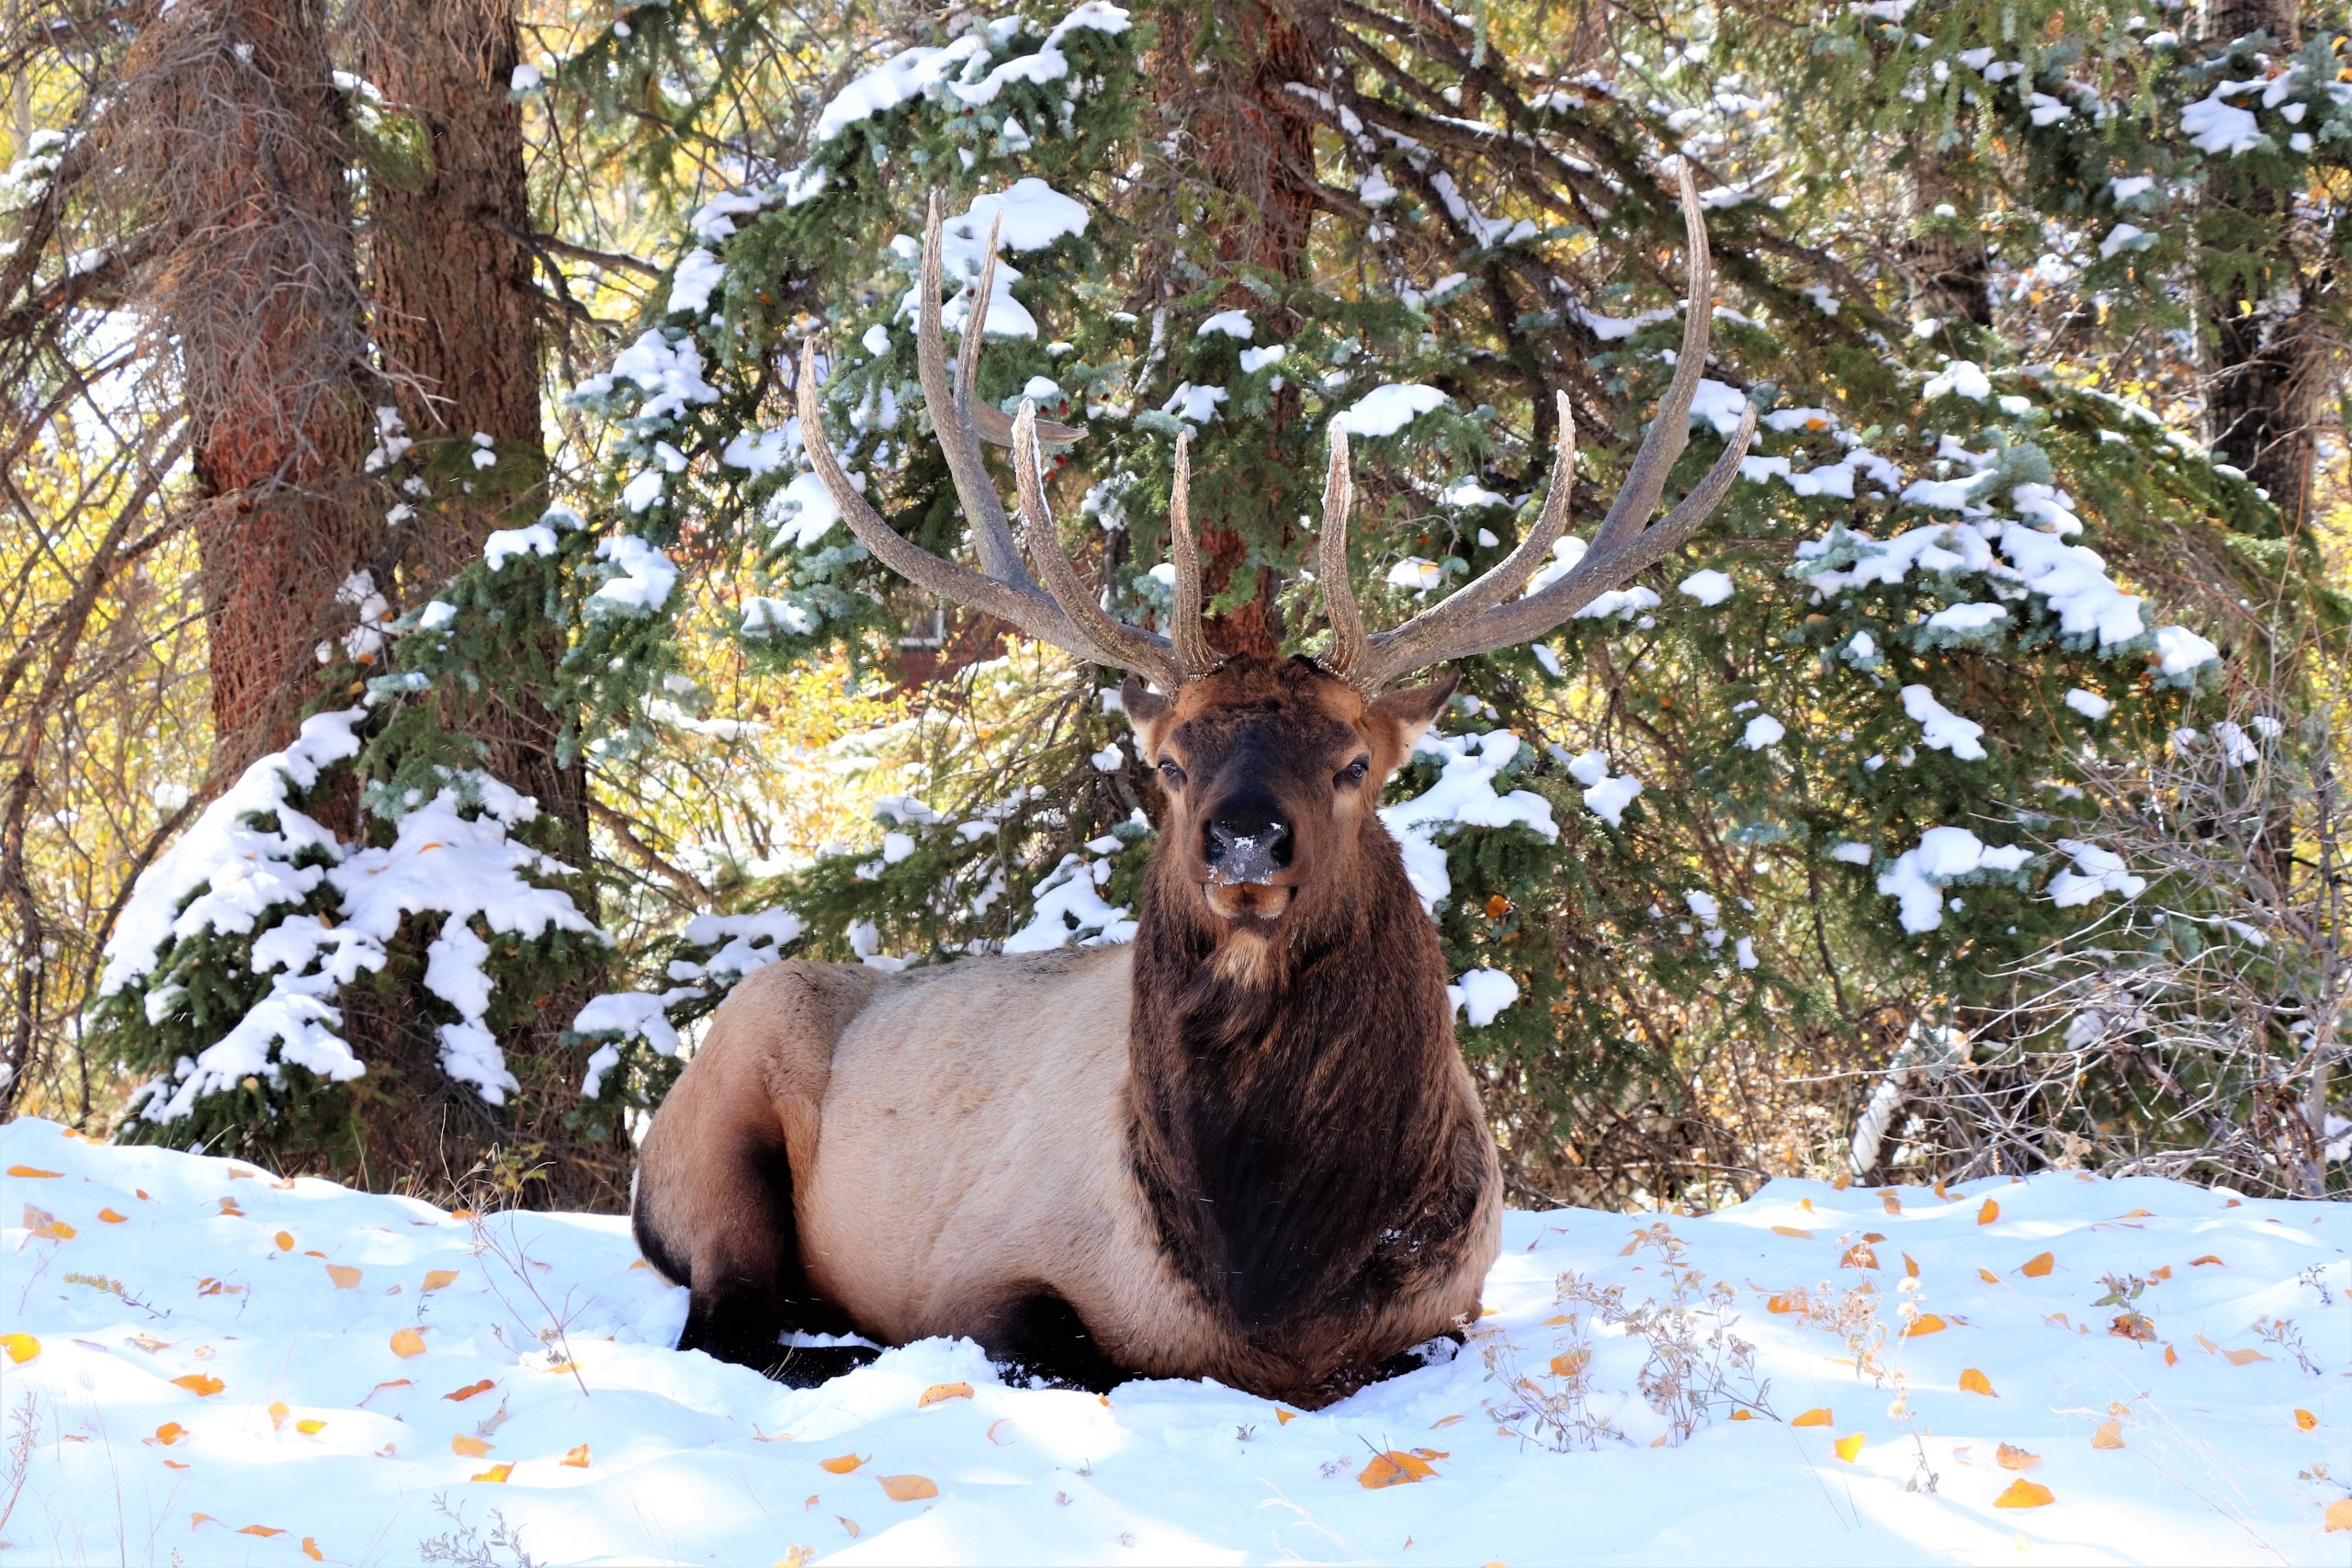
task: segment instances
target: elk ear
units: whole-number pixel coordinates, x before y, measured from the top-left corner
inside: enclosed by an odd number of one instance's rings
[[[1167,716],[1172,706],[1172,700],[1169,697],[1150,691],[1140,677],[1129,674],[1120,688],[1121,705],[1136,733],[1148,741],[1151,728]]]
[[[1426,684],[1385,694],[1374,699],[1372,707],[1398,725],[1401,734],[1402,753],[1408,754],[1419,739],[1431,727],[1453,694],[1461,679],[1459,671],[1450,671],[1440,678]]]

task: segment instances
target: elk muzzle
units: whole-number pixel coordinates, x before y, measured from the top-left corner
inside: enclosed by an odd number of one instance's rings
[[[1216,886],[1271,885],[1290,880],[1283,875],[1295,865],[1296,840],[1289,825],[1270,804],[1246,801],[1227,803],[1214,814],[1203,831],[1202,854],[1206,881]]]

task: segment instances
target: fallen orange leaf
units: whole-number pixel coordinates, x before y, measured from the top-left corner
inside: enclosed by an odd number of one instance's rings
[[[471,1384],[459,1388],[442,1396],[446,1401],[463,1402],[494,1387],[494,1380],[484,1378]]]
[[[2046,1486],[2021,1479],[2014,1482],[1995,1500],[1996,1508],[2020,1509],[2046,1506],[2054,1502],[2054,1496]]]
[[[1948,1325],[1945,1321],[1937,1314],[1930,1313],[1922,1314],[1904,1328],[1901,1337],[1905,1338],[1919,1337],[1943,1331]]]
[[[40,1354],[40,1345],[38,1337],[23,1333],[0,1334],[0,1351],[4,1351],[10,1361],[19,1364],[28,1361]]]
[[[254,1525],[249,1525],[239,1529],[236,1534],[267,1538],[275,1537],[286,1533],[282,1529]]]
[[[1857,1243],[1848,1248],[1839,1260],[1839,1267],[1870,1269],[1876,1269],[1880,1267],[1871,1246],[1866,1243]]]
[[[1996,1452],[1997,1461],[2002,1468],[2018,1472],[2030,1472],[2041,1466],[2041,1457],[2018,1447],[2004,1443],[1998,1446]]]
[[[168,1422],[155,1429],[155,1440],[166,1446],[174,1445],[186,1435],[186,1429],[181,1424],[175,1422]]]
[[[1000,1438],[997,1435],[999,1428],[1008,1424],[1010,1418],[1000,1418],[988,1428],[985,1435],[989,1442],[996,1446],[1011,1446],[1011,1440],[1007,1438]]]
[[[968,1399],[973,1397],[974,1390],[968,1382],[958,1382],[931,1385],[919,1396],[918,1408],[925,1408],[939,1403],[960,1398]]]
[[[306,1435],[315,1435],[323,1429],[326,1423],[322,1418],[303,1418],[296,1422],[297,1431]]]
[[[459,1276],[458,1271],[453,1269],[436,1269],[427,1272],[420,1288],[420,1293],[439,1290],[456,1282]]]
[[[189,1529],[193,1529],[202,1523],[209,1522],[218,1522],[216,1517],[207,1513],[199,1512],[191,1513]]]
[[[1986,1375],[1979,1369],[1971,1368],[1962,1370],[1958,1385],[1961,1391],[1989,1396],[1997,1397]]]
[[[2226,1267],[2222,1258],[2214,1255],[2207,1255],[2190,1260],[2190,1267],[2204,1266],[2208,1265]]]
[[[2054,1268],[2054,1254],[2045,1251],[2030,1259],[2020,1268],[2019,1272],[2030,1278],[2041,1278],[2049,1275]]]
[[[917,1474],[883,1475],[876,1478],[886,1494],[894,1501],[910,1502],[936,1497],[939,1494],[936,1484],[926,1477]]]
[[[2352,1497],[2335,1499],[2328,1506],[2324,1516],[2324,1532],[2331,1533],[2341,1531],[2352,1531]]]
[[[1436,1473],[1429,1461],[1415,1454],[1395,1450],[1389,1450],[1376,1455],[1359,1475],[1359,1484],[1367,1489],[1381,1489],[1398,1484],[1417,1483]]]
[[[1905,1268],[1906,1276],[1913,1278],[1919,1278],[1919,1268],[1916,1261],[1907,1253],[1902,1255]]]
[[[1430,1429],[1433,1430],[1447,1427],[1458,1423],[1464,1418],[1462,1414],[1456,1413],[1441,1418],[1431,1423]]]
[[[1729,1419],[1735,1421],[1745,1421],[1756,1419],[1753,1413],[1746,1408],[1736,1408],[1730,1415]]]
[[[2233,1365],[2242,1366],[2259,1361],[2267,1361],[2273,1359],[2256,1349],[2249,1348],[2222,1351],[2224,1359]]]
[[[866,1461],[865,1458],[852,1452],[820,1461],[820,1468],[833,1474],[848,1474]]]
[[[1551,1358],[1550,1370],[1555,1375],[1563,1377],[1576,1377],[1583,1372],[1589,1361],[1590,1352],[1588,1348],[1578,1348]]]
[[[1980,1266],[1977,1269],[1981,1281],[1989,1284],[1999,1284],[1999,1277],[1990,1270],[1984,1269]]]
[[[24,1179],[59,1179],[62,1173],[17,1164],[8,1168],[6,1175],[12,1178]]]
[[[103,1224],[118,1224],[126,1223],[127,1217],[109,1207],[100,1209],[97,1216]]]
[[[1297,1417],[1298,1413],[1287,1410],[1278,1406],[1275,1411],[1278,1426],[1285,1426]]]
[[[1989,1224],[1998,1220],[2000,1210],[1997,1201],[1988,1198],[1981,1206],[1977,1215],[1977,1224],[1982,1225]]]
[[[314,1561],[323,1561],[322,1552],[316,1543],[314,1538],[304,1537],[301,1545],[301,1550],[305,1555]]]
[[[2126,1445],[2120,1433],[2120,1421],[2110,1419],[2098,1425],[2091,1438],[2091,1447],[2095,1450],[2109,1450],[2125,1449]]]
[[[266,1408],[272,1421],[274,1430],[282,1429],[286,1418],[290,1413],[290,1407],[281,1401],[274,1401]]]
[[[1814,1233],[1810,1230],[1791,1226],[1775,1224],[1771,1228],[1774,1234],[1803,1239],[1812,1239]]]
[[[199,1397],[208,1397],[220,1393],[226,1385],[219,1378],[205,1374],[193,1373],[171,1380],[174,1384],[187,1390]]]
[[[1825,1407],[1809,1410],[1795,1417],[1790,1424],[1793,1427],[1826,1427],[1832,1425],[1834,1418],[1831,1409]]]
[[[166,1459],[163,1461],[167,1467],[178,1470],[185,1470],[190,1468],[188,1464],[174,1460]]]
[[[289,1251],[294,1250],[295,1245],[294,1236],[288,1232],[282,1230],[275,1234],[274,1240],[280,1250]]]
[[[1857,1460],[1865,1444],[1865,1434],[1858,1432],[1838,1439],[1834,1445],[1834,1450],[1839,1459],[1847,1462],[1852,1462]]]
[[[357,1267],[329,1263],[325,1267],[335,1287],[340,1290],[356,1290],[362,1277],[362,1269]]]
[[[2172,1346],[2166,1345],[2165,1348],[2165,1357],[2167,1366],[2177,1364],[2178,1359],[2177,1351]]]
[[[1806,1303],[1806,1297],[1801,1290],[1775,1293],[1769,1298],[1767,1303],[1768,1311],[1774,1314],[1786,1314],[1803,1311]]]
[[[1901,1213],[1903,1210],[1899,1195],[1894,1190],[1885,1190],[1881,1194],[1883,1209],[1890,1213]]]
[[[560,1463],[564,1466],[585,1469],[591,1467],[591,1447],[584,1443],[569,1450]]]
[[[513,1467],[512,1463],[502,1463],[492,1467],[487,1471],[473,1475],[469,1478],[474,1482],[505,1483],[511,1474]]]
[[[420,1332],[413,1328],[402,1328],[390,1336],[390,1348],[394,1355],[403,1359],[415,1357],[425,1352],[426,1347]]]
[[[2304,1431],[2312,1430],[2318,1423],[2315,1414],[2306,1409],[2297,1408],[2293,1412],[2295,1422],[2299,1428]]]
[[[853,1540],[858,1538],[862,1532],[856,1522],[844,1516],[836,1515],[837,1520],[841,1524]]]
[[[487,1456],[492,1450],[492,1445],[479,1437],[458,1434],[451,1436],[450,1446],[453,1453],[466,1457],[480,1458]]]

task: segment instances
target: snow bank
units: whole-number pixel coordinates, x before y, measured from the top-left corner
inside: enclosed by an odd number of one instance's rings
[[[1446,1563],[1591,1562],[1818,1561],[1842,1563],[2341,1561],[2325,1511],[2343,1498],[2352,1397],[2352,1205],[2245,1201],[2169,1181],[2074,1175],[1874,1190],[1785,1180],[1713,1217],[1513,1212],[1464,1352],[1305,1415],[1209,1383],[1129,1382],[1109,1394],[1010,1387],[969,1342],[923,1341],[811,1391],[672,1349],[684,1299],[638,1260],[624,1218],[531,1213],[461,1220],[425,1204],[157,1149],[98,1147],[30,1119],[0,1128],[0,1242],[15,1264],[2,1359],[11,1411],[30,1405],[33,1445],[7,1537],[27,1563],[118,1559],[207,1562],[417,1562],[455,1529],[440,1505],[482,1529],[495,1508],[537,1562],[1167,1563],[1345,1560]],[[1718,1401],[1685,1438],[1640,1393],[1645,1346],[1561,1292],[1568,1272],[1636,1307],[1666,1301],[1679,1269],[1727,1289],[1726,1330],[1757,1347],[1748,1420]],[[1884,1381],[1859,1375],[1824,1306],[1885,1329]],[[1615,1433],[1576,1447],[1537,1404],[1574,1394]],[[2105,1277],[2143,1282],[2121,1335]],[[1376,1454],[1419,1461],[1385,1487]]]

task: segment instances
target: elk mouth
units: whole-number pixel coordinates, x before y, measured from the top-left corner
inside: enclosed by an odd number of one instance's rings
[[[1204,901],[1213,914],[1229,922],[1272,921],[1279,919],[1293,900],[1294,887],[1267,882],[1220,882],[1213,880],[1204,886]]]

